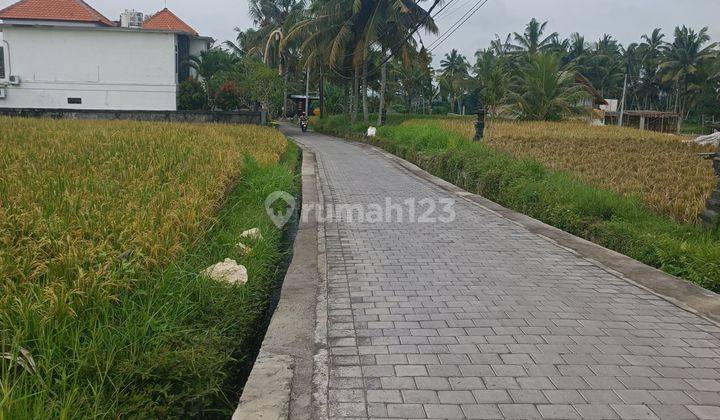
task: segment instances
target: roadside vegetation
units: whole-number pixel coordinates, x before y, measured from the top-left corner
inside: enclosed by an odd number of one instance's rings
[[[531,158],[556,171],[563,171],[589,184],[628,196],[636,196],[647,206],[658,214],[670,216],[681,222],[694,223],[704,208],[707,198],[714,189],[718,181],[713,172],[711,161],[699,158],[698,154],[713,151],[713,147],[706,147],[682,142],[683,138],[677,136],[614,126],[592,126],[583,122],[520,122],[496,121],[488,128],[484,142],[494,149],[507,152],[518,158]],[[475,134],[474,119],[441,119],[441,126],[472,141]],[[412,121],[413,126],[420,121]]]
[[[609,156],[611,152],[599,146],[595,157],[599,161],[589,167],[582,167],[592,161],[592,157],[573,157],[573,150],[564,151],[551,144],[556,141],[569,142],[598,141],[602,143],[628,141],[626,136],[641,132],[630,129],[612,130],[596,137],[590,126],[571,123],[498,123],[494,142],[476,142],[467,136],[468,119],[425,118],[382,127],[371,142],[458,186],[549,224],[624,254],[676,276],[686,279],[716,292],[720,292],[720,232],[705,230],[691,217],[686,224],[665,215],[643,202],[643,194],[622,194],[621,188],[644,189],[652,197],[649,187],[652,182],[663,179],[668,188],[678,193],[682,187],[679,175],[668,173],[655,174],[653,179],[645,179],[634,158],[640,158],[643,148],[624,161],[628,168],[616,169],[622,164],[610,162],[619,159],[619,155]],[[343,124],[341,116],[317,120],[314,129],[360,140],[363,126]],[[689,157],[683,149],[677,148],[664,137],[649,139],[651,148],[656,147],[687,159],[698,159],[693,163],[700,167],[707,166],[696,157]],[[697,200],[710,193],[711,185],[706,192],[699,191],[685,203],[678,201],[677,208],[685,212],[685,206],[697,206]],[[713,177],[712,169],[707,167],[707,176],[698,168],[695,179]],[[636,185],[622,180],[622,174],[634,173]],[[542,142],[543,146],[526,145],[530,141]],[[659,170],[672,168],[671,164],[664,164]],[[548,156],[537,151],[548,149]],[[547,167],[548,164],[558,165],[558,169]],[[619,153],[633,146],[624,146]],[[567,162],[571,169],[561,167]]]
[[[274,287],[283,250],[282,233],[269,221],[264,208],[265,197],[274,190],[293,191],[297,151],[278,131],[262,127],[126,122],[91,122],[1,118],[0,139],[0,313],[0,418],[138,418],[227,417],[236,404],[244,373],[251,364]],[[199,275],[200,270],[225,258],[232,258],[247,267],[250,281],[241,287],[222,284]],[[243,255],[235,246],[241,231],[258,227],[264,238],[253,244],[251,254]]]

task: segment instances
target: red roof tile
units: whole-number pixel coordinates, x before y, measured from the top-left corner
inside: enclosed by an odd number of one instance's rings
[[[97,23],[107,26],[115,26],[112,22],[94,9],[82,0],[22,0],[1,10],[0,11],[0,19],[35,20],[64,21],[78,22]]]
[[[191,27],[179,18],[168,9],[165,8],[149,18],[144,22],[142,27],[143,29],[162,30],[174,31],[188,33],[192,35],[198,36],[198,33]]]

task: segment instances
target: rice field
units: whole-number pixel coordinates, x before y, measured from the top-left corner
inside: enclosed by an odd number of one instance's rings
[[[198,268],[233,248],[218,218],[232,191],[236,200],[224,223],[236,230],[262,226],[269,239],[248,269],[253,277],[273,280],[280,235],[268,221],[262,204],[268,188],[291,188],[293,172],[278,165],[290,146],[277,130],[253,126],[172,124],[166,123],[76,121],[0,118],[0,352],[10,357],[0,358],[0,418],[44,417],[49,418],[160,416],[169,415],[168,408],[207,404],[208,393],[219,394],[226,362],[239,359],[242,351],[227,344],[225,334],[242,346],[267,300],[267,284],[251,286],[243,294],[197,279]],[[213,231],[221,243],[212,247],[203,243]],[[32,369],[23,368],[24,350],[33,357]],[[236,310],[231,320],[225,316]]]
[[[713,150],[703,147],[682,143],[683,138],[677,136],[617,127],[593,126],[580,122],[509,122],[499,121],[490,125],[486,132],[486,142],[493,147],[519,157],[530,157],[555,170],[567,172],[585,182],[626,195],[637,196],[646,205],[657,213],[669,216],[681,222],[696,222],[699,214],[704,208],[707,198],[717,184],[710,161],[700,159],[696,154]],[[474,119],[441,119],[441,123],[444,128],[468,138],[474,137]],[[411,121],[406,124],[420,123]]]
[[[277,162],[287,143],[280,134],[267,129],[247,127],[140,123],[134,122],[92,122],[9,119],[0,119],[0,175],[0,277],[3,281],[0,305],[5,305],[15,289],[20,292],[25,284],[43,285],[44,290],[40,311],[75,311],[75,304],[81,304],[86,290],[95,287],[109,291],[120,285],[105,277],[111,262],[122,256],[127,266],[137,270],[146,269],[172,257],[207,228],[226,193],[241,172],[244,157],[247,153],[262,163]],[[56,307],[66,300],[57,295],[62,291],[73,303],[65,308]]]

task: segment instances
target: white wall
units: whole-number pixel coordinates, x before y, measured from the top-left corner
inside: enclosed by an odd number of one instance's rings
[[[0,108],[43,108],[141,110],[176,110],[176,78],[175,34],[134,31],[102,30],[72,28],[6,27],[1,29],[6,49],[6,68],[11,75],[21,76],[22,83],[18,86],[6,86],[7,99],[0,99]],[[69,97],[83,99],[80,105],[68,104]]]

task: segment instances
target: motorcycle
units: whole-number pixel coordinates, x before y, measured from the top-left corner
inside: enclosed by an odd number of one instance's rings
[[[301,120],[300,123],[300,125],[302,132],[307,132],[308,126],[308,121],[306,120]]]

